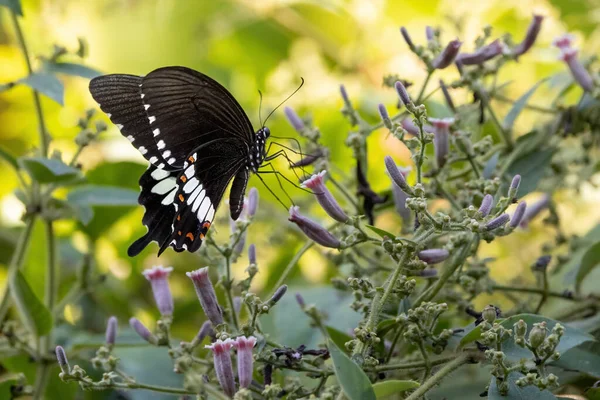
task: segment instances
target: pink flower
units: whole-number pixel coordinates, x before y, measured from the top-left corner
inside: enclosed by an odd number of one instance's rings
[[[565,34],[554,39],[552,43],[553,45],[561,50],[564,50],[572,47],[574,42],[574,36],[571,34],[565,33],[567,34]]]
[[[240,336],[235,339],[234,346],[237,350],[237,354],[238,376],[240,387],[247,388],[250,386],[252,380],[253,368],[253,356],[252,352],[257,340],[255,337],[251,336],[247,338],[244,336]]]
[[[335,248],[339,248],[341,243],[337,238],[323,227],[314,221],[300,214],[298,206],[291,206],[289,213],[289,221],[294,223],[302,230],[305,235],[317,243],[325,247]]]
[[[236,391],[230,352],[231,347],[234,345],[234,341],[230,339],[222,340],[219,339],[210,345],[204,347],[210,349],[213,353],[214,366],[216,375],[220,385],[223,390],[229,397],[233,397]]]
[[[217,301],[216,295],[212,284],[208,275],[208,266],[185,274],[192,280],[201,305],[205,313],[214,326],[224,323],[221,311]]]
[[[302,183],[302,187],[310,189],[315,195],[319,203],[329,216],[340,222],[347,222],[348,217],[332,194],[326,186],[323,179],[327,171],[322,171],[314,175]]]
[[[173,314],[173,300],[168,281],[169,274],[173,271],[172,267],[165,268],[161,266],[156,266],[151,269],[143,271],[142,273],[147,280],[150,281],[155,301],[160,312],[164,316],[168,315],[169,316]]]
[[[594,87],[594,83],[592,78],[588,72],[580,61],[577,56],[577,50],[573,48],[562,48],[560,59],[565,62],[568,66],[575,81],[586,91],[592,91]]]

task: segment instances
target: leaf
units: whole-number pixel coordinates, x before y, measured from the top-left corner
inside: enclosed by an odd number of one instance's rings
[[[24,322],[32,333],[39,337],[49,333],[52,327],[52,316],[50,312],[41,302],[37,297],[20,271],[16,271],[9,279],[9,283],[11,288],[11,292],[20,313],[24,317]]]
[[[50,183],[71,181],[77,178],[81,177],[80,171],[77,169],[69,166],[59,160],[39,157],[23,157],[19,159],[19,161],[33,179],[39,183]]]
[[[19,16],[23,16],[23,13],[21,4],[20,0],[0,0],[0,6],[3,6],[8,8],[14,13]]]
[[[563,324],[565,327],[565,333],[556,349],[559,353],[564,353],[568,350],[581,344],[588,341],[594,340],[594,337],[567,324]],[[552,319],[532,314],[518,314],[497,322],[504,327],[512,330],[515,323],[522,319],[528,324],[528,331],[532,328],[534,323],[545,321],[550,331],[558,322]],[[516,345],[513,339],[509,338],[503,342],[502,349],[509,359],[518,360],[522,358],[531,358],[531,352]],[[481,327],[480,325],[464,336],[460,342],[460,348],[468,344],[480,339],[481,335]]]
[[[70,192],[67,197],[68,201],[77,205],[96,206],[134,206],[138,205],[137,199],[139,194],[137,191],[130,189],[116,187],[96,185],[86,185],[75,189]]]
[[[2,148],[0,146],[0,158],[9,163],[13,168],[18,170],[19,166],[16,158],[11,154]]]
[[[484,168],[483,173],[483,177],[486,179],[490,179],[492,176],[494,172],[498,162],[500,154],[500,152],[496,152],[490,158],[487,162]]]
[[[417,382],[409,380],[390,380],[386,381],[383,381],[373,384],[373,389],[378,400],[394,394],[403,392],[407,390],[418,388],[421,385]]]
[[[523,95],[515,101],[511,109],[505,118],[503,123],[503,127],[508,130],[512,130],[515,122],[521,112],[527,104],[527,102],[529,99],[542,83],[543,83],[548,79],[546,78],[538,82],[530,89]]]
[[[338,330],[338,329],[328,326],[325,327],[330,339],[341,349],[345,348],[345,343],[352,340],[352,338],[347,334]]]
[[[535,151],[520,158],[513,163],[508,170],[509,175],[513,176],[517,174],[521,174],[521,182],[518,193],[519,197],[521,197],[536,190],[539,183],[546,172],[550,163],[555,150],[553,149],[545,149],[547,150]]]
[[[580,288],[582,282],[589,273],[596,267],[600,264],[600,241],[599,241],[586,250],[578,269],[575,283],[576,291],[579,292]]]
[[[332,358],[336,377],[346,397],[350,400],[375,400],[376,398],[373,388],[369,379],[362,369],[355,363],[343,352],[338,348],[332,340],[328,340],[328,348]]]
[[[586,398],[589,400],[600,400],[600,388],[592,387],[585,391]]]
[[[0,380],[0,398],[9,399],[13,398],[11,393],[12,387],[21,384],[22,379],[23,380],[19,374],[9,374],[1,377]],[[3,0],[0,0],[0,4],[1,2]]]
[[[383,238],[386,237],[388,237],[390,239],[394,239],[397,235],[394,234],[384,230],[368,224],[365,224],[365,228],[366,227],[378,235]]]
[[[74,63],[62,62],[51,62],[49,61],[44,64],[44,68],[47,72],[52,73],[60,73],[68,75],[77,76],[84,78],[91,79],[100,75],[102,73],[90,67],[83,65]]]
[[[56,76],[43,72],[39,73],[34,73],[18,81],[41,93],[53,100],[62,106],[64,103],[64,87],[61,81]]]
[[[556,398],[550,391],[546,390],[540,391],[536,386],[527,386],[523,388],[516,385],[516,381],[525,375],[515,372],[509,374],[507,381],[509,386],[507,396],[500,395],[496,382],[496,378],[492,376],[488,392],[488,399],[491,400],[556,400]]]
[[[569,371],[577,371],[600,380],[600,343],[595,341],[588,341],[568,350],[568,351],[561,355],[560,359],[552,363],[553,366],[556,366]]]

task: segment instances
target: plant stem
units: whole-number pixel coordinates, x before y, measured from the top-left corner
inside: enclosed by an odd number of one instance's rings
[[[426,393],[441,382],[445,377],[464,365],[470,363],[475,359],[481,359],[481,354],[463,353],[454,357],[453,360],[440,369],[437,373],[427,380],[416,390],[412,394],[405,399],[408,400],[415,400],[423,398]]]
[[[367,369],[367,371],[384,372],[388,371],[403,370],[410,370],[426,368],[427,366],[425,361],[420,361],[416,362],[412,362],[392,364],[377,366],[371,369]],[[431,367],[439,365],[444,364],[456,359],[456,355],[452,355],[450,356],[442,357],[430,360],[429,364]]]
[[[494,290],[500,291],[515,292],[536,294],[540,295],[544,295],[544,290],[539,288],[521,287],[517,287],[501,285],[492,285],[491,289]],[[554,291],[548,291],[547,294],[548,297],[553,297],[571,301],[581,301],[585,299],[573,294],[573,295],[566,293]]]
[[[478,93],[481,99],[484,103],[484,105],[489,115],[494,123],[498,129],[504,142],[508,149],[512,149],[514,147],[514,143],[510,132],[507,131],[499,120],[491,106],[491,103],[487,94],[483,91],[479,91]]]
[[[433,74],[433,71],[435,70],[431,70],[429,71],[428,71],[427,75],[420,90],[419,94],[415,103],[417,105],[419,105],[423,99],[423,96],[428,83],[430,80]]]
[[[354,205],[353,206],[357,211],[358,212],[360,208],[359,205],[355,200],[351,194],[336,180],[330,175],[329,174],[328,178],[336,188],[340,191],[350,204]]]
[[[37,116],[38,118],[38,123],[40,139],[40,147],[41,155],[45,157],[48,155],[48,146],[49,146],[43,114],[39,92],[33,89],[33,98]],[[13,12],[11,12],[14,27],[18,42],[26,62],[27,70],[29,75],[33,74],[33,71],[27,46],[18,20],[18,16]]]
[[[18,240],[10,263],[8,269],[8,275],[9,277],[18,271],[21,267],[24,261],[24,257],[32,234],[36,218],[32,215],[25,219],[25,227]],[[7,283],[5,287],[4,294],[0,306],[0,327],[5,319],[10,307],[11,293],[10,295],[11,290],[8,284],[11,279],[7,279]]]
[[[231,287],[231,266],[230,257],[229,255],[225,257],[226,263],[226,269],[227,283],[225,287],[228,301],[230,307],[231,313],[231,320],[236,329],[239,330],[239,326],[235,309]]]
[[[275,292],[280,286],[284,284],[288,276],[291,272],[294,267],[298,262],[304,253],[310,249],[314,244],[313,240],[308,240],[303,246],[294,256],[289,262],[276,283],[273,287],[272,294],[268,297],[272,297]]]
[[[549,294],[549,284],[548,277],[546,269],[545,268],[543,272],[542,283],[543,287],[542,290],[542,296],[535,311],[535,314],[539,314],[543,305],[544,305],[548,298]]]

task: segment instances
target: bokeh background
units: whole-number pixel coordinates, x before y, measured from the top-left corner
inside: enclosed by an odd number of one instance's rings
[[[303,76],[306,85],[286,103],[304,116],[310,115],[322,133],[322,142],[330,147],[335,176],[341,181],[352,178],[353,161],[344,141],[351,128],[339,111],[343,107],[338,85],[344,83],[353,102],[367,121],[377,122],[377,103],[385,103],[391,110],[397,102],[395,93],[382,85],[383,75],[395,73],[419,86],[426,75],[422,63],[408,50],[399,33],[399,26],[406,26],[415,41],[425,42],[425,25],[441,26],[443,40],[463,39],[463,51],[473,50],[473,42],[487,24],[494,27],[493,37],[509,33],[520,41],[534,13],[546,16],[536,46],[517,63],[506,68],[500,79],[511,82],[506,93],[515,99],[541,78],[565,70],[550,45],[553,38],[567,31],[575,34],[584,54],[595,55],[600,47],[600,0],[492,0],[486,1],[428,0],[421,1],[377,0],[304,1],[258,0],[201,1],[183,0],[24,0],[22,26],[36,66],[40,56],[49,56],[55,43],[75,51],[82,37],[89,48],[84,63],[104,73],[130,73],[143,75],[160,66],[183,65],[202,71],[227,87],[244,107],[254,125],[258,126],[259,89],[264,93],[263,116],[295,89]],[[123,324],[133,315],[152,327],[158,315],[142,270],[158,264],[175,267],[172,283],[176,304],[174,335],[189,340],[204,319],[185,272],[208,264],[196,255],[167,252],[157,260],[155,243],[133,260],[125,252],[130,243],[146,231],[141,224],[142,207],[99,208],[91,225],[84,228],[72,221],[56,222],[61,252],[62,295],[67,290],[83,254],[93,248],[96,273],[106,274],[106,281],[65,311],[66,332],[102,332],[107,316],[116,314]],[[287,212],[255,177],[250,182],[261,194],[259,211],[246,240],[257,245],[260,272],[252,290],[267,294],[291,257],[304,244],[304,238],[287,223]],[[97,142],[85,149],[80,161],[91,182],[137,189],[137,180],[145,168],[142,158],[112,124]],[[484,255],[494,257],[492,276],[501,281],[532,282],[529,266],[539,254],[539,245],[552,240],[555,231],[536,222],[530,228],[482,247]],[[69,159],[76,149],[77,122],[87,109],[96,107],[88,91],[88,79],[60,75],[66,89],[64,107],[44,97],[43,106],[52,140],[51,148]],[[0,94],[0,146],[16,155],[30,154],[38,145],[37,126],[29,88],[20,86]],[[6,267],[24,209],[13,193],[19,183],[12,170],[0,161],[0,283],[6,279]],[[600,194],[590,186],[556,194],[565,233],[585,233],[598,222]],[[389,189],[390,183],[383,171],[383,156],[389,154],[405,166],[411,163],[407,149],[382,129],[369,137],[369,180],[376,191]],[[315,247],[305,254],[288,284],[315,291],[338,272],[327,251]],[[27,74],[8,12],[0,8],[0,83],[16,80]],[[37,226],[24,271],[40,297],[43,291],[44,251],[43,228]],[[303,209],[318,218],[324,216],[303,192],[288,184],[285,189]],[[280,108],[268,122],[274,136],[295,136]],[[228,241],[229,227],[225,206],[217,215],[216,240]],[[525,111],[518,122],[518,132],[524,133],[545,116]],[[400,220],[390,210],[378,215],[376,225],[393,230]],[[429,105],[431,116],[445,116],[440,98],[434,95]],[[234,266],[235,277],[243,277],[247,262],[244,254]],[[451,81],[458,76],[452,67],[436,76]],[[267,176],[266,181],[279,197],[286,198],[275,181]],[[542,89],[531,100],[542,105],[547,101]],[[455,91],[455,102],[472,101]],[[494,303],[511,304],[509,299],[499,297]],[[501,116],[509,106],[497,104]],[[279,168],[294,179],[283,163]],[[534,200],[540,193],[532,193],[527,200]]]

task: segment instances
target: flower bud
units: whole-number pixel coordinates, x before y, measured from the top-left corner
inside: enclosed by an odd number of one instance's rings
[[[299,161],[295,162],[290,165],[291,168],[303,167],[311,165],[320,158],[324,156],[325,152],[320,148],[311,153],[313,154],[304,155]]]
[[[348,217],[332,194],[326,186],[323,178],[327,171],[321,171],[321,172],[304,181],[301,186],[310,189],[315,195],[319,203],[329,216],[336,220],[336,221],[345,223],[348,219]]]
[[[409,222],[411,218],[411,211],[406,206],[406,201],[408,196],[392,179],[392,192],[395,208],[397,212],[401,217],[405,224]],[[405,168],[401,167],[397,167],[401,175],[405,178],[410,172],[412,168],[408,167]]]
[[[549,206],[550,201],[550,197],[548,194],[544,194],[540,200],[529,206],[528,206],[520,223],[520,227],[524,228],[528,226],[529,222],[534,218],[542,211]]]
[[[438,169],[442,168],[445,165],[447,156],[449,151],[449,140],[450,132],[449,128],[454,122],[454,118],[441,118],[443,119],[428,118],[433,127],[434,131],[434,138],[433,142],[434,146],[434,150]]]
[[[385,127],[390,130],[393,129],[393,125],[386,108],[383,104],[379,104],[378,107],[379,113],[383,122]]]
[[[255,244],[251,244],[248,249],[248,254],[249,264],[257,264],[256,253],[256,248]]]
[[[249,192],[248,199],[248,217],[252,217],[256,214],[259,202],[259,197],[258,190],[254,187],[252,187]]]
[[[351,107],[351,103],[347,92],[345,87],[342,83],[342,85],[340,85],[340,93],[345,104],[349,107]]]
[[[131,328],[143,339],[149,343],[155,345],[159,342],[155,335],[153,335],[143,323],[133,316],[129,321]]]
[[[300,293],[296,293],[295,297],[297,302],[302,309],[304,309],[306,306],[306,304],[303,297]]]
[[[480,207],[478,211],[483,217],[487,216],[490,212],[492,208],[493,204],[493,198],[490,194],[486,194],[482,200]]]
[[[430,26],[426,26],[425,30],[426,36],[427,41],[430,42],[434,40],[435,36],[433,28]]]
[[[529,343],[533,349],[537,349],[544,342],[547,333],[546,328],[546,322],[542,322],[538,323],[535,323],[529,334],[528,341],[529,339]]]
[[[457,56],[456,61],[464,65],[480,65],[489,60],[503,53],[503,44],[498,40],[496,40],[491,43],[487,45],[482,47],[476,51],[472,53],[462,53]]]
[[[257,339],[252,336],[248,337],[240,336],[235,339],[234,346],[237,350],[237,360],[239,385],[243,388],[248,388],[252,382],[253,364],[253,359],[252,350],[256,343]]]
[[[503,214],[488,222],[485,226],[486,231],[491,231],[500,227],[506,224],[510,219],[509,215],[507,214]]]
[[[521,180],[521,176],[518,174],[514,176],[512,180],[509,188],[508,197],[511,199],[515,198],[518,192],[518,188],[519,188]]]
[[[201,306],[207,316],[214,326],[223,323],[223,318],[212,283],[208,275],[208,266],[194,271],[185,273],[192,281]]]
[[[462,44],[459,40],[450,41],[443,51],[433,60],[432,65],[433,69],[443,69],[447,67],[452,64],[459,52],[460,48]]]
[[[287,291],[288,287],[287,285],[281,285],[275,292],[271,298],[270,297],[269,303],[271,306],[275,304],[284,296]]]
[[[285,107],[284,109],[284,113],[288,121],[291,125],[298,133],[302,133],[304,131],[305,127],[304,123],[300,117],[297,114],[291,107]]]
[[[412,104],[412,102],[408,93],[405,87],[400,80],[395,83],[395,88],[397,92],[400,99],[405,106]]]
[[[407,183],[403,173],[398,169],[398,167],[394,161],[390,156],[385,156],[384,159],[385,164],[388,174],[395,184],[403,190],[406,194],[411,195],[413,194],[413,190]]]
[[[577,50],[572,48],[567,48],[562,51],[560,58],[563,61],[567,64],[575,81],[586,91],[591,92],[594,88],[594,84],[593,80],[591,76],[580,61],[577,56]]]
[[[534,264],[532,268],[533,270],[538,271],[545,271],[547,268],[552,259],[552,255],[546,255],[539,257]]]
[[[514,229],[515,228],[519,225],[524,215],[527,208],[527,204],[523,201],[524,202],[519,203],[516,208],[514,213],[510,221],[510,227]]]
[[[487,322],[491,324],[493,324],[497,317],[497,314],[496,307],[492,305],[488,305],[483,309],[482,314],[483,319]]]
[[[445,249],[429,249],[418,252],[418,258],[428,264],[435,264],[443,261],[449,257],[449,252]]]
[[[192,342],[193,346],[197,346],[199,344],[203,341],[205,337],[210,336],[214,336],[215,334],[210,321],[205,321],[202,325]]]
[[[106,345],[110,348],[115,344],[115,338],[116,340],[118,322],[116,317],[115,316],[111,316],[108,320],[106,329],[105,336]]]
[[[56,346],[55,351],[55,353],[57,360],[62,372],[67,375],[70,374],[70,365],[69,365],[67,357],[63,347],[61,346]]]
[[[341,244],[339,240],[332,234],[319,224],[300,214],[298,206],[291,206],[289,213],[289,220],[297,225],[303,232],[306,236],[322,246],[332,248],[339,248]]]
[[[169,285],[168,278],[173,269],[172,267],[165,268],[161,266],[156,266],[151,269],[143,271],[144,277],[150,282],[157,307],[163,316],[169,316],[173,314],[174,305],[172,296]]]
[[[527,325],[525,321],[521,319],[518,322],[513,325],[515,330],[515,335],[518,337],[524,337],[527,332]]]
[[[409,47],[411,51],[415,52],[416,50],[416,48],[406,28],[401,26],[400,31],[405,41]]]
[[[452,112],[456,112],[456,109],[454,103],[447,87],[443,80],[440,79],[439,82],[443,95],[449,108]]]
[[[207,345],[204,347],[210,349],[213,353],[213,357],[215,372],[220,385],[227,396],[233,397],[236,391],[231,359],[230,350],[234,343],[234,341],[230,339],[222,340],[219,339],[211,345]]]
[[[544,17],[540,15],[534,15],[532,20],[528,28],[527,32],[523,41],[516,46],[512,51],[517,57],[527,52],[534,44],[536,40],[541,29],[542,22]]]

